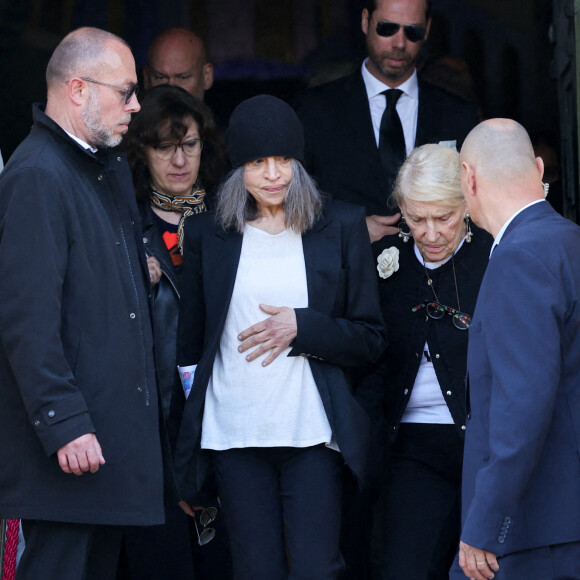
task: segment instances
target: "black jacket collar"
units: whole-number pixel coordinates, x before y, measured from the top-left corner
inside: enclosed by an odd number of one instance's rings
[[[72,147],[76,150],[82,152],[102,165],[106,165],[111,151],[105,149],[101,149],[94,153],[89,149],[87,149],[70,137],[68,133],[55,121],[45,113],[45,105],[40,103],[33,103],[33,116],[34,126],[47,130],[57,137],[65,141],[68,146]]]

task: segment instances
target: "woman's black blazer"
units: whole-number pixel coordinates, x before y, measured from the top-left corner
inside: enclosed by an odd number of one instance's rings
[[[344,369],[376,360],[385,348],[386,343],[378,299],[377,276],[362,208],[340,202],[326,201],[323,214],[311,230],[303,235],[303,247],[308,287],[309,307],[296,309],[298,331],[289,356],[304,356],[308,358],[335,439],[347,464],[359,479],[363,477],[368,435],[368,419],[365,412],[354,398]],[[177,355],[178,365],[198,364],[192,390],[185,407],[175,454],[175,467],[182,499],[199,502],[208,471],[206,455],[199,451],[205,394],[227,315],[235,281],[242,243],[242,234],[222,229],[216,222],[213,212],[189,217],[185,225],[184,256]]]

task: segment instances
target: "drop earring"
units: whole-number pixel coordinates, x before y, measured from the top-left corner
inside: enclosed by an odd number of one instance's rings
[[[409,238],[413,237],[410,229],[408,225],[405,220],[404,216],[402,214],[401,219],[401,220],[398,225],[399,231],[398,237],[403,239],[403,242],[407,243],[409,239]],[[402,227],[406,227],[407,229],[405,232]]]
[[[464,219],[466,227],[466,231],[465,240],[468,243],[470,243],[472,239],[473,235],[472,231],[471,230],[471,224],[470,217],[469,213],[466,213]]]

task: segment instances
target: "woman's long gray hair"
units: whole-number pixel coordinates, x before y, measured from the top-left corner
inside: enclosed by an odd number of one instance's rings
[[[311,229],[322,212],[322,197],[315,183],[298,160],[292,159],[292,165],[293,173],[283,205],[285,216],[286,227],[301,234]],[[231,172],[219,188],[217,195],[217,217],[224,229],[232,229],[240,233],[243,232],[245,224],[260,217],[259,209],[254,198],[246,189],[244,165]]]

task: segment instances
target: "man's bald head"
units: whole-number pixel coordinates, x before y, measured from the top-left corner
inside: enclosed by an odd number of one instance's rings
[[[461,175],[461,184],[469,212],[476,223],[488,231],[495,237],[505,222],[520,209],[529,203],[544,198],[542,183],[543,165],[542,159],[536,159],[529,136],[521,125],[511,119],[491,119],[481,123],[472,130],[465,140],[460,153]]]
[[[112,45],[116,43],[123,45],[128,48],[127,43],[119,37],[109,32],[100,29],[89,27],[84,27],[71,32],[61,41],[52,54],[46,69],[46,81],[49,92],[58,85],[62,85],[75,76],[96,76],[96,72],[102,67],[103,53]]]
[[[164,31],[154,38],[148,50],[148,64],[145,68],[145,80],[148,88],[163,84],[168,84],[181,87],[202,100],[205,92],[213,85],[213,66],[206,61],[205,47],[201,38],[191,31],[181,28],[173,28]]]
[[[523,179],[532,172],[537,172],[533,147],[526,130],[518,123],[510,119],[501,119],[497,118],[485,121],[476,126],[466,138],[460,153],[460,162],[466,161],[476,168],[481,176],[499,183],[506,180],[512,180]]]

